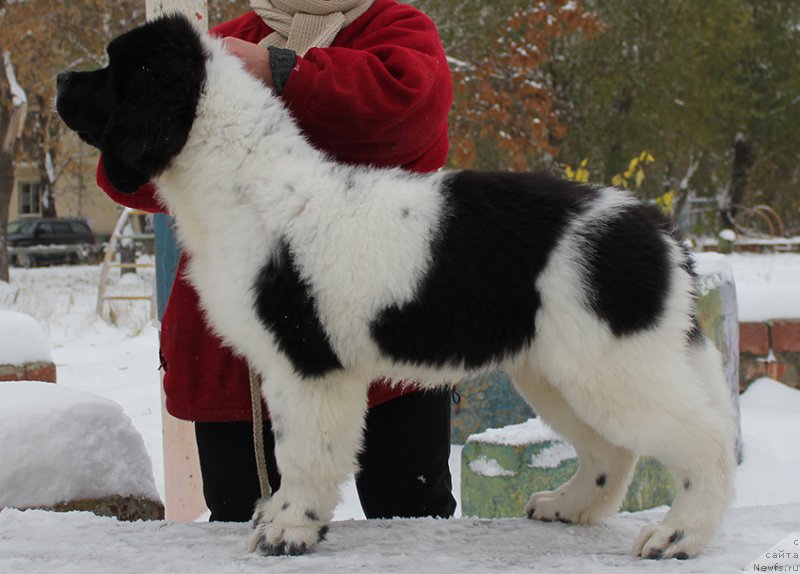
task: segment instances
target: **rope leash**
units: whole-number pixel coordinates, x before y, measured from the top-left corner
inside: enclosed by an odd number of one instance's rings
[[[264,451],[263,430],[263,419],[260,386],[259,375],[250,364],[249,369],[250,393],[253,418],[253,435],[255,456],[261,494],[262,498],[267,498],[271,497],[272,493],[268,478],[268,472],[266,462],[266,456]]]

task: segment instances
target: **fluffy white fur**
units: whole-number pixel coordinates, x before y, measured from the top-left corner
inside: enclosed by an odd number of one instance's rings
[[[340,484],[354,468],[365,413],[368,382],[377,376],[416,380],[431,386],[464,377],[465,369],[436,369],[395,363],[382,354],[370,336],[369,322],[386,305],[412,300],[431,260],[430,246],[445,207],[439,188],[443,175],[417,176],[398,171],[339,166],[306,143],[281,102],[243,71],[238,61],[215,40],[205,39],[209,55],[206,85],[187,145],[156,182],[162,200],[177,220],[179,240],[191,255],[189,278],[198,290],[210,324],[235,349],[244,355],[263,376],[263,391],[281,438],[275,452],[283,477],[282,488],[257,508],[253,547],[301,552],[317,543],[321,527],[331,519]],[[644,529],[633,551],[642,556],[685,557],[699,552],[716,531],[731,500],[734,465],[734,418],[716,352],[710,344],[687,349],[685,334],[690,328],[692,280],[679,264],[680,252],[675,244],[672,285],[664,320],[655,328],[619,339],[587,307],[582,286],[582,241],[577,229],[603,224],[633,198],[614,190],[602,190],[603,198],[564,234],[538,282],[543,303],[536,319],[537,335],[532,345],[500,365],[512,375],[518,389],[545,421],[574,444],[581,462],[577,475],[556,491],[533,494],[527,509],[532,518],[591,523],[618,510],[638,454],[656,455],[676,477],[676,499],[663,523]],[[287,240],[303,279],[310,285],[325,332],[345,369],[321,381],[300,378],[254,312],[256,274],[275,253],[281,239]],[[400,223],[394,213],[409,202],[415,206],[414,217]],[[597,486],[598,475],[606,475],[606,486]]]

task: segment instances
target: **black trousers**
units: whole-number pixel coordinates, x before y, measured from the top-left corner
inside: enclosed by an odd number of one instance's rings
[[[359,457],[360,472],[356,476],[356,484],[361,504],[367,518],[416,517],[452,517],[456,505],[449,468],[451,394],[448,389],[430,392],[414,392],[373,407],[367,416],[363,450]],[[261,497],[253,447],[251,422],[196,422],[195,426],[203,485],[204,496],[213,521],[245,522],[251,519],[256,501]],[[274,493],[280,486],[280,474],[275,460],[273,435],[269,422],[264,423],[264,444],[270,483]]]

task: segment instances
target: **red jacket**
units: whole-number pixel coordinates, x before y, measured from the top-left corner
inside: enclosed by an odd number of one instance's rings
[[[341,32],[329,48],[313,48],[298,58],[281,95],[311,142],[343,162],[381,166],[399,166],[418,172],[434,171],[443,166],[448,152],[447,117],[452,97],[451,77],[438,34],[429,18],[412,7],[389,0],[376,0],[369,10]],[[161,350],[167,411],[175,417],[195,421],[243,421],[252,419],[247,365],[211,334],[205,323],[195,290],[183,279],[187,256],[183,255],[161,325]],[[211,33],[222,37],[231,36],[256,43],[272,32],[258,15],[252,12],[214,28]],[[146,185],[130,196],[116,191],[106,177],[100,161],[97,173],[98,185],[119,204],[152,212],[164,211],[155,199],[152,185]],[[369,393],[371,407],[409,391],[374,383]]]

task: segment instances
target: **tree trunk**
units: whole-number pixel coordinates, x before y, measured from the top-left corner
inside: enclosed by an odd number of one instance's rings
[[[15,158],[14,154],[15,148],[14,143],[15,139],[13,132],[16,128],[14,118],[14,110],[3,106],[0,109],[0,281],[9,282],[9,264],[7,226],[10,210],[11,195],[13,191]]]
[[[57,213],[54,199],[53,188],[46,174],[43,174],[40,180],[40,197],[41,213],[42,217],[57,217]]]
[[[54,190],[56,176],[54,164],[56,152],[52,143],[51,122],[54,117],[52,113],[44,113],[48,108],[43,98],[39,95],[40,111],[38,119],[40,130],[40,140],[38,144],[38,157],[40,180],[42,215],[46,217],[57,217]]]
[[[723,229],[734,229],[736,216],[744,198],[747,187],[749,173],[755,162],[755,154],[752,144],[740,133],[734,140],[734,155],[731,181],[728,192],[720,206],[720,216]]]
[[[673,198],[673,203],[672,220],[675,225],[679,225],[681,216],[689,198],[689,189],[678,190],[677,199]]]
[[[7,225],[9,216],[10,208],[11,193],[13,189],[13,183],[14,161],[13,152],[0,149],[0,281],[9,282],[9,257],[7,247]],[[8,127],[7,112],[7,108],[0,108],[0,134],[4,134]]]
[[[3,52],[3,74],[0,77],[0,132],[0,281],[9,282],[9,265],[7,224],[10,211],[11,196],[13,191],[17,144],[27,113],[27,99],[23,90],[16,82],[9,52]]]
[[[677,225],[679,224],[681,215],[687,203],[690,196],[690,183],[694,174],[700,165],[700,160],[691,161],[684,176],[677,186],[677,199],[673,199],[673,211],[672,216],[673,222]]]

